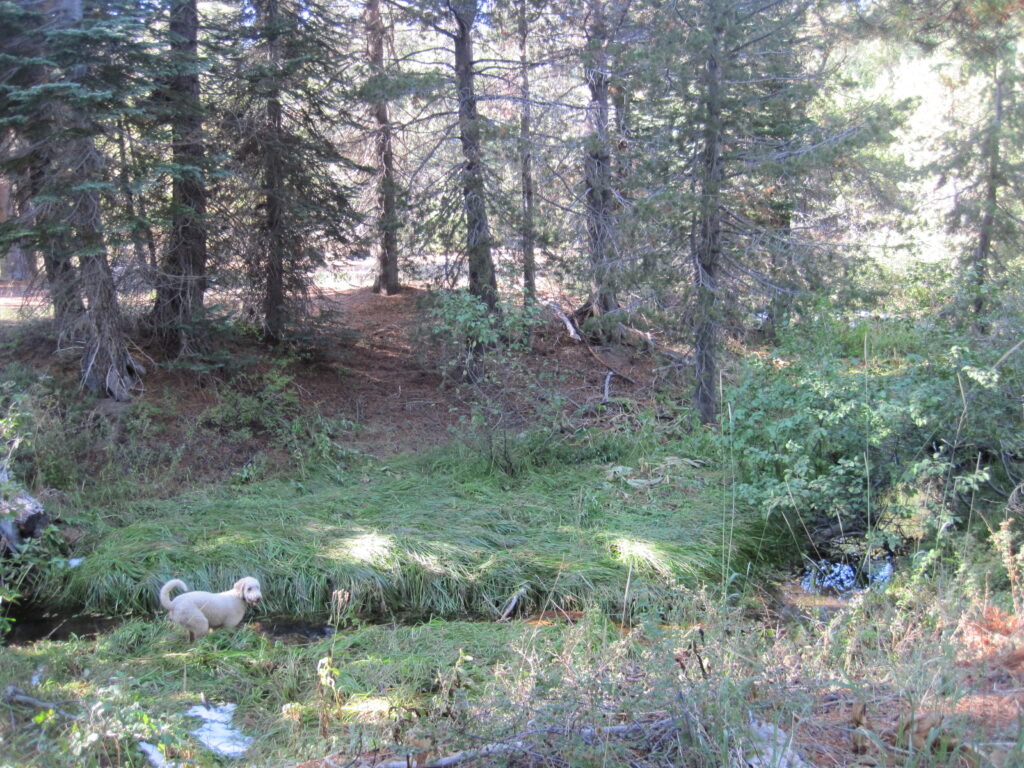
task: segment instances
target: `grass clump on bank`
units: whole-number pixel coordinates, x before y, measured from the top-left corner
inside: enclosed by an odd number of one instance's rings
[[[49,566],[37,583],[35,597],[53,607],[107,614],[143,613],[155,610],[158,587],[169,578],[180,577],[192,588],[219,591],[243,575],[254,575],[263,582],[263,614],[309,620],[369,618],[498,617],[517,593],[516,613],[532,611],[547,602],[565,609],[593,605],[620,619],[664,609],[684,591],[707,581],[722,582],[763,554],[763,524],[748,511],[734,511],[726,474],[708,469],[705,457],[668,453],[689,446],[669,443],[656,455],[623,457],[623,463],[563,465],[512,478],[496,473],[445,472],[445,457],[403,459],[388,465],[368,459],[340,480],[310,479],[302,483],[266,482],[126,505],[118,513],[84,512],[70,520],[90,533],[73,555],[85,558],[76,568]]]

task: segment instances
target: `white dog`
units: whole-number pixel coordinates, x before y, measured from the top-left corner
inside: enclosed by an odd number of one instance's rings
[[[236,582],[231,590],[215,594],[201,591],[186,591],[171,600],[170,593],[175,589],[188,590],[187,586],[179,579],[173,579],[162,586],[160,593],[160,603],[169,613],[169,619],[186,629],[190,640],[194,641],[207,635],[210,629],[236,627],[244,616],[246,604],[255,605],[261,601],[261,589],[257,578],[245,577]]]

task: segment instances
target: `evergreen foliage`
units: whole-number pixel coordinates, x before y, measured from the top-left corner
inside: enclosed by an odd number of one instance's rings
[[[266,339],[280,342],[289,323],[305,316],[314,270],[325,263],[329,253],[347,242],[354,215],[345,178],[352,165],[338,149],[334,136],[348,119],[343,97],[346,93],[345,71],[350,56],[340,43],[342,33],[333,10],[326,6],[268,0],[247,5],[220,23],[217,33],[218,65],[211,75],[210,100],[218,106],[213,125],[217,148],[224,162],[217,190],[217,216],[223,223],[214,245],[222,264],[238,267],[234,283],[242,285],[259,314]]]

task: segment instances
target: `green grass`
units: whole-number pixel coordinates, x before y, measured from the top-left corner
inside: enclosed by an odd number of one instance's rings
[[[986,711],[954,708],[973,693],[989,694],[984,672],[991,668],[965,638],[964,616],[977,617],[980,604],[969,579],[941,572],[926,580],[902,579],[886,593],[864,592],[831,616],[770,622],[750,609],[767,609],[749,593],[738,603],[696,591],[681,599],[665,622],[645,621],[627,631],[611,623],[601,610],[588,610],[577,624],[434,621],[413,625],[359,625],[307,644],[287,644],[249,623],[232,632],[215,632],[191,647],[169,622],[136,617],[100,637],[0,648],[0,686],[14,685],[39,702],[54,704],[77,721],[39,706],[0,703],[0,765],[39,768],[146,765],[136,742],[163,744],[169,758],[195,768],[234,764],[281,768],[330,755],[337,765],[358,765],[359,756],[393,760],[428,752],[433,758],[491,742],[526,741],[539,764],[579,766],[619,765],[716,767],[767,756],[750,723],[775,725],[795,740],[792,747],[816,765],[880,764],[946,768],[962,765],[958,753],[928,746],[917,750],[898,738],[896,724],[917,714],[944,713],[929,740],[965,745],[984,758],[978,765],[1016,766],[1024,756],[1019,731],[990,729]],[[198,724],[184,713],[204,696],[214,705],[236,703],[233,723],[254,742],[238,763],[220,761],[189,734]],[[852,753],[850,711],[855,701],[868,707],[868,758]],[[585,731],[666,721],[672,724],[663,730],[641,728],[627,737],[586,737]]]
[[[364,627],[309,645],[288,645],[245,627],[234,633],[215,633],[191,648],[169,623],[136,619],[97,639],[75,639],[0,650],[3,666],[0,683],[16,685],[41,700],[59,702],[66,713],[83,718],[77,725],[56,714],[43,715],[23,729],[1,734],[0,755],[17,758],[18,767],[103,764],[144,765],[134,743],[137,739],[166,745],[175,758],[188,760],[189,765],[219,765],[218,760],[187,735],[199,723],[183,714],[204,694],[212,704],[236,703],[234,722],[245,734],[257,737],[244,763],[270,766],[287,754],[293,759],[325,753],[364,736],[368,744],[383,737],[394,722],[415,717],[415,711],[434,706],[439,695],[449,697],[453,680],[462,688],[485,683],[494,667],[513,659],[513,648],[548,644],[563,628],[535,628],[517,624],[443,623],[401,627]],[[321,739],[318,726],[321,716],[330,719],[332,738]],[[317,669],[322,658],[334,666],[323,686]],[[96,741],[85,745],[89,732],[99,734]]]
[[[594,463],[545,469],[512,479],[500,474],[447,473],[444,460],[404,459],[389,465],[369,461],[353,469],[345,481],[270,482],[201,492],[173,499],[132,503],[113,513],[102,510],[81,513],[73,520],[91,533],[72,555],[85,558],[78,568],[50,567],[37,585],[37,595],[55,608],[117,615],[154,611],[160,584],[178,576],[194,589],[223,590],[244,574],[258,576],[264,587],[263,615],[321,621],[331,615],[340,618],[496,618],[511,597],[525,587],[519,609],[529,611],[548,603],[569,609],[595,604],[614,617],[659,609],[706,581],[722,583],[757,557],[763,523],[750,512],[733,514],[726,474],[685,463],[667,453],[611,467]]]

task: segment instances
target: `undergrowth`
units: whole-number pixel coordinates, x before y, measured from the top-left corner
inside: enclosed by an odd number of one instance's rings
[[[923,579],[906,573],[886,593],[864,592],[828,612],[788,605],[789,619],[777,614],[780,604],[749,589],[731,599],[699,589],[678,600],[670,612],[623,628],[594,607],[573,615],[505,622],[431,622],[413,625],[357,625],[319,639],[294,645],[255,621],[233,633],[217,632],[189,647],[174,625],[145,618],[130,619],[99,639],[73,639],[0,649],[0,683],[25,691],[36,704],[8,701],[0,726],[0,744],[7,759],[19,766],[143,765],[138,741],[158,744],[167,758],[200,767],[222,764],[190,734],[198,724],[184,713],[204,696],[211,704],[237,703],[233,724],[254,740],[244,756],[246,764],[288,766],[329,757],[334,764],[362,765],[359,760],[406,760],[418,764],[487,744],[507,748],[482,763],[504,765],[509,758],[528,755],[543,764],[663,766],[797,765],[798,756],[813,765],[885,764],[945,768],[967,764],[1009,766],[1024,758],[1022,746],[969,706],[987,693],[987,648],[1002,637],[999,611],[976,592],[966,571],[945,567]]]
[[[5,412],[5,444],[11,478],[27,488],[53,490],[82,504],[116,507],[126,499],[169,496],[198,482],[231,480],[241,484],[272,475],[275,466],[287,461],[289,475],[340,474],[354,453],[348,445],[357,427],[347,420],[325,416],[315,404],[303,402],[287,356],[265,360],[236,360],[233,366],[195,364],[191,377],[181,383],[184,392],[168,391],[128,405],[87,399],[65,378],[11,363],[0,371],[0,412]],[[204,394],[205,406],[192,416],[178,415],[178,400],[197,390]],[[174,367],[181,372],[183,363],[179,360]]]
[[[846,546],[862,553],[876,547],[892,553],[905,550],[910,541],[931,541],[952,527],[967,525],[980,514],[996,514],[1024,476],[1024,441],[1018,397],[1024,386],[1024,352],[1007,340],[973,340],[933,325],[922,327],[900,319],[849,324],[824,320],[784,338],[780,347],[745,361],[738,383],[725,394],[730,407],[721,436],[735,457],[741,495],[779,525],[793,528],[810,547],[828,548],[829,555],[840,556]]]
[[[458,298],[442,306],[433,322],[462,329],[442,359],[447,380],[472,406],[453,443],[433,452],[383,463],[345,447],[355,425],[331,421],[299,402],[287,362],[205,371],[217,396],[184,433],[242,447],[258,435],[287,459],[288,472],[274,472],[264,452],[222,485],[173,493],[156,467],[182,468],[187,450],[160,445],[167,424],[153,405],[110,417],[78,405],[58,383],[23,369],[7,369],[2,397],[6,462],[21,485],[62,489],[61,529],[4,567],[31,567],[33,577],[6,581],[0,601],[19,593],[49,607],[126,617],[119,628],[100,637],[0,649],[0,684],[25,693],[5,701],[0,745],[17,766],[142,765],[139,740],[159,744],[167,758],[199,766],[219,763],[194,740],[185,710],[201,698],[238,704],[236,724],[256,738],[245,761],[283,767],[329,755],[336,765],[377,757],[427,765],[435,757],[489,744],[539,764],[736,766],[820,764],[1008,767],[1024,760],[1020,725],[994,717],[1024,704],[1019,650],[1024,569],[1013,506],[1021,488],[1021,356],[1001,338],[970,340],[955,331],[888,319],[848,325],[827,319],[741,365],[733,383],[724,386],[722,430],[695,430],[685,409],[649,411],[613,398],[577,405],[556,396],[512,354],[524,337],[480,322],[470,303]],[[808,546],[839,556],[887,555],[899,563],[891,586],[818,603],[758,590],[768,565],[795,561]],[[250,625],[187,645],[176,627],[153,619],[160,583],[177,576],[194,589],[221,590],[244,574],[261,578],[264,600]],[[259,623],[282,616],[330,625],[311,642],[288,644]],[[508,418],[509,404],[525,395],[534,402],[526,423]]]

